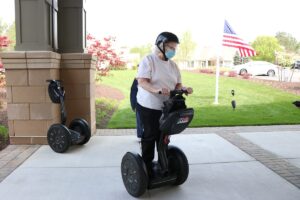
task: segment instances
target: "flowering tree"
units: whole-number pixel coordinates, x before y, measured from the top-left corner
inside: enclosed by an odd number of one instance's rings
[[[8,37],[6,36],[0,36],[0,49],[2,49],[4,47],[8,47],[9,43]]]
[[[88,34],[87,39],[90,44],[87,48],[89,54],[91,54],[97,56],[96,68],[99,74],[99,75],[103,76],[107,75],[110,69],[119,69],[124,68],[126,63],[122,60],[121,56],[124,52],[117,53],[117,51],[115,50],[113,45],[115,41],[115,38],[110,36],[105,38],[101,41],[97,39],[90,34]]]
[[[0,36],[0,53],[4,47],[8,47],[10,42],[11,41],[9,41],[7,36]],[[1,57],[0,59],[0,73],[3,73],[3,65],[1,61]]]

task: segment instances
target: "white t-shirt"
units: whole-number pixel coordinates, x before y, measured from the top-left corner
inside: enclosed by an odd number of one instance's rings
[[[166,61],[162,60],[155,54],[150,54],[143,59],[139,65],[138,71],[137,78],[145,78],[150,79],[150,83],[152,84],[153,88],[157,89],[166,88],[170,90],[174,90],[177,84],[181,82],[181,75],[177,65],[174,61],[170,60]],[[140,86],[138,86],[137,101],[141,106],[152,109],[158,110],[162,110],[163,105],[163,101],[167,101],[168,97],[160,94],[155,94],[147,91]]]

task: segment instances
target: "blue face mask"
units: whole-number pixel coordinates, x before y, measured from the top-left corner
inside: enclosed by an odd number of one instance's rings
[[[176,52],[174,51],[176,50],[168,50],[165,52],[165,56],[169,59],[173,58],[174,57]]]

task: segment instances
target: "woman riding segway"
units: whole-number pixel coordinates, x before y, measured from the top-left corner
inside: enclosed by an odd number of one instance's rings
[[[142,122],[144,125],[144,134],[142,138],[142,157],[146,165],[149,176],[152,177],[152,163],[154,156],[155,142],[158,142],[161,132],[159,129],[159,122],[162,112],[163,102],[167,100],[170,94],[170,91],[176,89],[182,89],[181,75],[177,65],[174,61],[171,60],[175,55],[179,39],[175,34],[168,32],[164,32],[159,34],[156,40],[154,53],[147,56],[143,59],[139,66],[137,78],[138,80],[138,89],[137,100]],[[185,90],[190,94],[194,91],[189,87]]]
[[[167,108],[166,102],[171,99],[172,104],[175,102],[181,102],[185,105],[182,96],[183,93],[192,94],[194,90],[190,87],[183,87],[181,80],[181,75],[177,64],[171,60],[175,55],[177,47],[179,43],[178,37],[174,34],[169,32],[163,32],[157,36],[154,53],[145,57],[139,65],[137,77],[138,82],[137,105],[137,110],[139,108],[141,120],[144,126],[144,132],[141,140],[142,150],[142,156],[128,152],[123,158],[122,163],[122,175],[123,181],[128,192],[134,196],[140,196],[144,191],[146,186],[149,188],[159,187],[163,182],[167,182],[174,178],[173,184],[181,184],[186,180],[188,172],[185,169],[185,178],[178,179],[178,173],[174,177],[168,176],[162,176],[159,181],[153,181],[150,183],[146,180],[153,180],[156,174],[155,169],[158,166],[161,172],[168,171],[168,161],[173,164],[172,156],[178,158],[183,165],[188,165],[186,158],[181,150],[177,148],[172,148],[168,150],[168,135],[180,133],[189,124],[193,116],[193,109],[188,109],[182,108],[181,111],[173,113],[173,115],[164,119],[163,110]],[[155,143],[159,154],[158,164],[155,167],[153,161],[154,157]],[[135,176],[136,169],[145,169],[139,171],[139,175]],[[135,180],[137,184],[131,182]],[[169,115],[166,111],[165,116]],[[174,129],[174,133],[170,133]],[[145,173],[140,172],[145,170]]]

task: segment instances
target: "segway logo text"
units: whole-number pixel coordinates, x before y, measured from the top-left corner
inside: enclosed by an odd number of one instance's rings
[[[177,124],[181,124],[186,123],[189,121],[189,117],[183,117],[179,119],[177,123]]]

